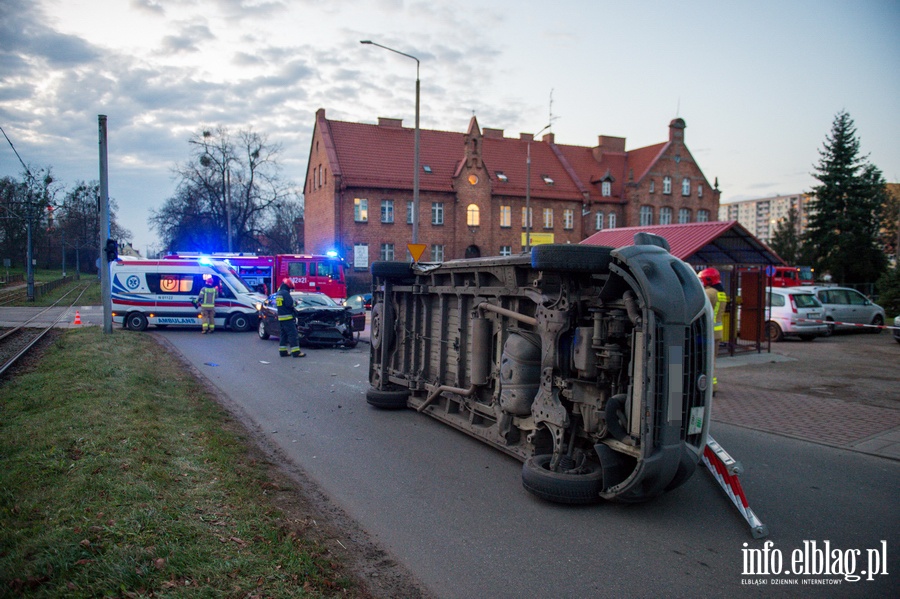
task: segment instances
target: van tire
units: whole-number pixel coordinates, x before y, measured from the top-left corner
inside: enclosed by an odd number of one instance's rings
[[[379,409],[388,409],[392,410],[403,409],[407,407],[407,401],[410,394],[409,390],[381,390],[373,388],[369,388],[366,393],[366,400],[369,405]]]
[[[250,329],[251,325],[250,319],[246,313],[238,312],[231,316],[229,323],[229,327],[236,332],[244,332]]]
[[[125,327],[130,330],[135,331],[143,331],[147,329],[148,323],[147,317],[142,312],[130,312],[125,318]]]
[[[559,244],[545,244],[532,247],[531,258],[532,268],[539,270],[580,273],[608,273],[611,260],[611,253],[614,248],[602,246],[594,246]]]
[[[410,263],[397,261],[377,261],[372,263],[371,270],[373,277],[379,277],[389,279],[401,279],[411,277],[412,273]]]
[[[599,465],[591,462],[587,462],[590,466],[590,472],[583,474],[569,474],[550,471],[548,467],[552,458],[552,454],[542,454],[530,457],[523,465],[522,472],[522,482],[525,489],[540,498],[549,502],[576,505],[580,505],[598,502],[602,488],[602,471]]]

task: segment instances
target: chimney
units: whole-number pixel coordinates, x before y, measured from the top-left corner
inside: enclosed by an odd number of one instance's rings
[[[504,130],[500,129],[496,129],[484,127],[482,131],[483,138],[502,139],[504,136]]]
[[[598,145],[592,149],[593,158],[598,162],[600,162],[604,153],[625,153],[626,138],[604,135],[598,135]]]
[[[378,120],[378,126],[385,127],[402,128],[402,119],[395,118],[379,117]]]
[[[529,142],[534,140],[534,135],[531,133],[520,133],[520,140]]]
[[[544,134],[542,138],[542,141],[546,143],[553,144],[555,143],[555,136],[556,135],[551,132]]]

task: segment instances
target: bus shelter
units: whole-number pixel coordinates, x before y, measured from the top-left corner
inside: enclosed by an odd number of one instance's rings
[[[765,340],[766,283],[767,269],[785,263],[778,255],[736,221],[715,221],[711,222],[621,228],[599,231],[584,240],[582,244],[615,247],[633,245],[635,234],[641,232],[654,234],[666,239],[673,255],[691,265],[697,271],[710,267],[716,268],[721,274],[723,286],[728,297],[725,313],[723,339],[718,351],[732,355],[739,351],[761,351]]]

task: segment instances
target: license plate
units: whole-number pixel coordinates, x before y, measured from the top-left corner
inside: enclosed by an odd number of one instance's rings
[[[813,319],[818,319],[820,316],[821,315],[817,312],[812,312],[808,313],[808,318]]]

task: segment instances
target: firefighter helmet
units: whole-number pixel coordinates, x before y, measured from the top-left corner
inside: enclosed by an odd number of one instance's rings
[[[710,286],[721,283],[721,279],[719,271],[714,268],[707,268],[697,273],[700,279],[704,286]]]
[[[282,283],[287,287],[293,290],[294,286],[294,285],[291,279],[287,277],[283,279]]]

